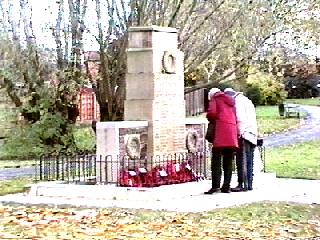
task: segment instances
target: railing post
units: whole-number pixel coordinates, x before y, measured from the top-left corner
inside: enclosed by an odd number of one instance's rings
[[[62,181],[64,181],[65,171],[64,167],[65,169],[65,160],[64,155],[61,160],[62,161],[61,164],[61,169]]]
[[[93,171],[94,169],[93,173],[96,178],[96,182],[97,180],[97,169],[96,171],[97,164],[96,166],[97,157],[95,154],[93,158],[94,163],[93,164]]]
[[[59,156],[61,155],[57,155],[56,160],[56,180],[59,180]]]
[[[110,156],[106,156],[104,160],[104,165],[103,163],[104,167],[104,173],[105,177],[104,182],[107,183],[108,183],[108,157]],[[110,170],[112,175],[112,164],[111,166],[111,169]],[[111,160],[111,165],[112,163],[112,158]]]
[[[99,161],[99,165],[100,177],[99,175],[100,179],[100,184],[102,181],[102,157],[100,154]]]
[[[67,161],[66,165],[67,179],[68,184],[70,181],[70,162],[68,156],[66,156],[66,161]]]
[[[263,162],[263,172],[266,173],[266,167],[265,152],[265,148],[266,147],[262,146],[258,148],[261,148],[259,149],[260,153],[260,157]]]
[[[49,156],[47,160],[48,160],[48,164],[47,171],[48,169],[47,174],[47,178],[50,182],[51,178],[50,175],[51,177],[51,164],[52,166],[51,161],[51,157]]]
[[[40,181],[44,180],[43,179],[43,173],[42,169],[43,161],[43,156],[45,155],[41,155],[40,158],[39,171],[40,177]]]
[[[78,171],[78,176],[77,176],[80,181],[81,175],[81,164],[80,160],[81,158],[76,155],[76,157],[78,165],[78,167],[77,171],[78,169],[77,173]]]

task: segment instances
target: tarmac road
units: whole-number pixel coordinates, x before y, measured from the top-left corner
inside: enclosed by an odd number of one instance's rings
[[[35,177],[37,170],[36,172],[36,167],[24,167],[22,168],[8,168],[0,169],[0,181],[3,180],[7,180],[18,177],[27,177],[25,176]]]
[[[320,139],[320,107],[314,106],[301,106],[301,111],[307,111],[307,117],[304,125],[297,129],[291,130],[287,132],[276,134],[274,134],[264,138],[264,147],[276,147],[286,145],[303,142],[313,140]]]

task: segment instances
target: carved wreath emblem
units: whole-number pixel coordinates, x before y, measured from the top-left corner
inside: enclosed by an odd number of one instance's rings
[[[186,139],[186,146],[188,151],[192,153],[196,153],[198,150],[198,144],[199,138],[197,132],[193,131],[189,131],[187,134]]]
[[[140,157],[141,149],[140,147],[141,145],[139,136],[135,135],[129,135],[127,139],[126,146],[126,152],[130,159],[139,159]]]
[[[170,51],[165,51],[163,57],[162,62],[165,73],[167,73],[171,74],[176,73],[176,54],[174,52]]]

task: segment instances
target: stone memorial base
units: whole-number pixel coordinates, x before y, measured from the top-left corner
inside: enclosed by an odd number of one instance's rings
[[[118,187],[114,184],[104,185],[89,185],[65,184],[62,182],[45,182],[31,185],[28,196],[47,197],[58,197],[72,199],[76,199],[83,198],[99,200],[125,200],[140,201],[151,200],[156,201],[172,199],[183,198],[190,196],[194,196],[201,195],[211,187],[211,180],[202,180],[202,181],[168,185],[164,185],[159,187],[151,188]],[[261,173],[254,178],[254,190],[260,190],[264,188],[268,185],[269,187],[276,179],[275,173]],[[234,174],[232,178],[232,186],[236,186],[236,175]]]

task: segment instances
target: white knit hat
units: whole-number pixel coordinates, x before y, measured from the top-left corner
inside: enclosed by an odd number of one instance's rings
[[[223,92],[230,92],[235,93],[235,90],[231,88],[227,88],[223,90],[225,91]]]
[[[211,100],[212,96],[216,93],[222,91],[218,88],[211,88],[208,94],[208,99]]]
[[[225,90],[224,88],[224,92],[228,95],[231,96],[235,96],[237,93],[234,89],[230,88],[226,88]]]

